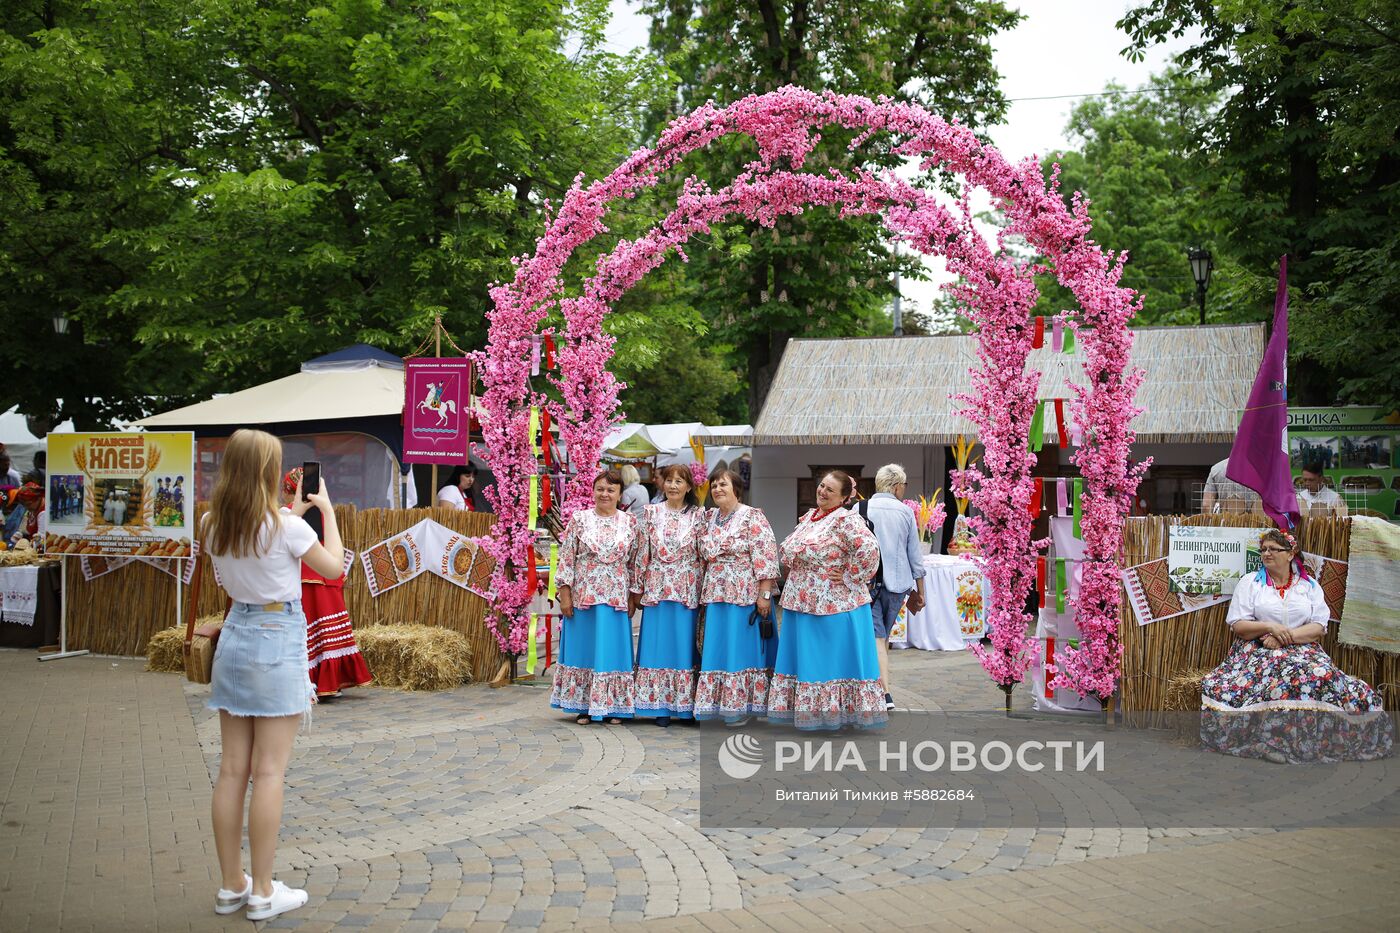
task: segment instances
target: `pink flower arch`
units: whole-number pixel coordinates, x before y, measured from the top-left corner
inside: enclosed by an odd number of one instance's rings
[[[576,469],[564,499],[565,516],[589,505],[591,479],[605,436],[618,419],[618,384],[607,368],[614,346],[602,323],[612,304],[673,251],[684,259],[688,237],[736,215],[770,227],[777,217],[817,206],[838,209],[843,216],[880,214],[891,233],[916,250],[946,257],[977,333],[979,362],[970,373],[971,392],[958,396],[984,447],[982,465],[958,477],[980,514],[973,519],[990,588],[991,649],[975,648],[990,677],[1008,688],[1022,679],[1034,655],[1025,605],[1042,542],[1031,542],[1032,456],[1026,443],[1041,374],[1025,369],[1033,338],[1029,315],[1037,296],[1034,275],[1050,270],[1082,305],[1066,316],[1083,350],[1086,386],[1073,386],[1073,419],[1086,440],[1073,458],[1086,482],[1084,527],[1086,559],[1077,607],[1082,636],[1079,650],[1065,653],[1063,684],[1104,697],[1111,695],[1119,670],[1117,557],[1123,521],[1145,465],[1129,461],[1133,399],[1142,374],[1129,365],[1132,336],[1126,327],[1139,306],[1132,292],[1118,284],[1125,256],[1109,254],[1091,240],[1087,201],[1076,195],[1068,209],[1058,191],[1058,171],[1047,180],[1033,157],[1012,165],[966,127],[943,120],[916,105],[787,87],[720,108],[710,103],[671,123],[653,148],[637,150],[607,177],[587,185],[578,177],[538,241],[534,256],[516,258],[514,280],[493,288],[487,349],[477,356],[482,375],[486,457],[496,481],[486,494],[498,517],[488,547],[498,562],[492,585],[498,643],[510,655],[525,650],[530,595],[523,568],[536,533],[528,527],[529,482],[538,469],[528,428],[531,406],[548,407]],[[642,237],[620,242],[573,295],[566,296],[560,273],[576,250],[605,231],[609,205],[655,185],[688,154],[734,132],[754,139],[760,156],[722,189],[688,177],[674,209]],[[861,165],[861,152],[878,135],[893,152],[963,176],[966,185],[984,188],[1008,218],[996,244],[1017,235],[1053,261],[1053,270],[1017,261],[974,230],[965,200],[958,215],[890,172],[874,173]],[[531,342],[556,307],[564,321],[557,379],[562,406],[530,385]],[[851,169],[818,174],[801,171],[825,126],[854,131]]]

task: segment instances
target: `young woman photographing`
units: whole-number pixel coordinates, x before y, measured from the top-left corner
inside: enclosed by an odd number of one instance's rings
[[[222,629],[214,658],[209,708],[220,713],[221,762],[211,801],[214,829],[223,887],[216,894],[215,913],[232,914],[247,905],[247,918],[262,921],[306,904],[307,894],[271,879],[282,814],[284,776],[298,726],[315,698],[307,672],[306,620],[301,607],[301,563],[334,580],[342,574],[343,550],[334,512],[323,485],[302,502],[300,482],[288,513],[278,512],[282,449],[280,440],[264,432],[244,429],[234,433],[225,451],[205,523],[205,543],[233,605]],[[244,802],[250,778],[254,788],[247,822],[253,877],[243,874],[241,854]],[[323,516],[324,546],[302,516],[314,506]]]

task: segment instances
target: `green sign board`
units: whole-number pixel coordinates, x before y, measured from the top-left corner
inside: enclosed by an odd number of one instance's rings
[[[1307,463],[1320,466],[1326,482],[1341,494],[1350,512],[1362,509],[1378,513],[1393,521],[1400,520],[1400,413],[1376,407],[1340,407],[1336,408],[1293,408],[1289,410],[1288,436],[1290,464],[1296,478]]]

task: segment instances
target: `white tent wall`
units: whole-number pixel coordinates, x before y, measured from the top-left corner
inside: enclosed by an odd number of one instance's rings
[[[797,513],[798,481],[812,477],[813,469],[823,467],[856,467],[862,477],[873,479],[879,467],[891,463],[898,463],[905,469],[908,479],[907,497],[929,496],[942,485],[945,466],[945,448],[941,446],[845,445],[792,445],[788,446],[757,446],[752,451],[752,484],[747,503],[764,510],[779,541],[791,532],[800,517]],[[941,547],[941,541],[935,541],[935,548]]]

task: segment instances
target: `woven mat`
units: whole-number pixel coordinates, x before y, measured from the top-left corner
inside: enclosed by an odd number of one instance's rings
[[[1339,637],[1341,643],[1392,653],[1400,652],[1400,559],[1400,527],[1382,519],[1369,517],[1355,517],[1351,520],[1349,571]]]

